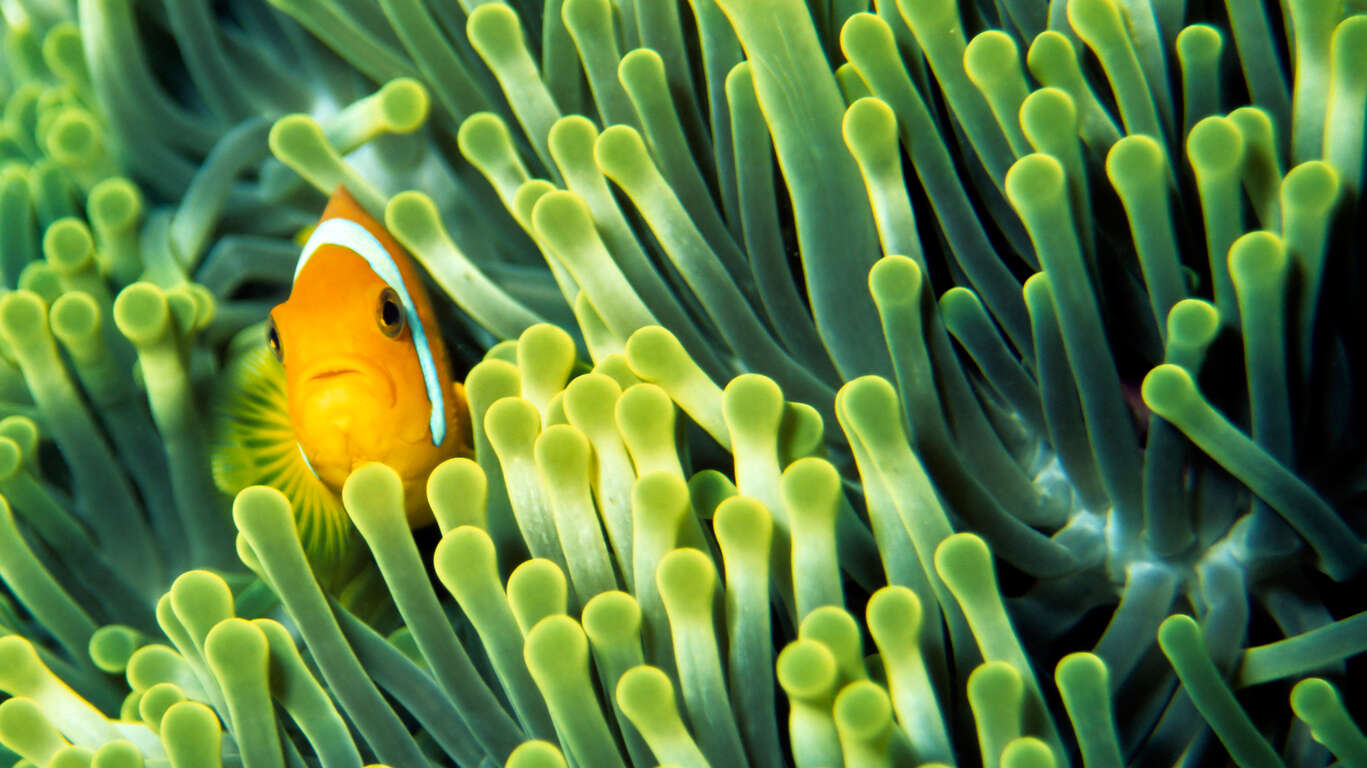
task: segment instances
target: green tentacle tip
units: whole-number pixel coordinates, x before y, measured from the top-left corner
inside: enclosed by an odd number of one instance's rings
[[[800,639],[816,641],[826,647],[836,662],[841,685],[867,677],[860,628],[854,617],[842,608],[834,605],[825,605],[809,612],[801,621],[798,634]]]
[[[433,567],[442,582],[462,605],[488,585],[498,586],[497,556],[492,539],[482,529],[470,526],[461,526],[448,531],[439,542],[433,553]]]
[[[510,575],[507,585],[507,596],[519,628],[527,634],[537,622],[546,617],[566,613],[568,585],[564,574],[554,562],[544,559],[534,558],[521,563]]]
[[[380,462],[371,462],[353,470],[344,483],[341,496],[343,504],[351,520],[367,539],[405,528],[403,482],[395,470]]]
[[[957,4],[951,0],[900,0],[896,5],[909,26],[942,35],[944,29],[953,29],[959,27],[959,20]]]
[[[99,160],[103,150],[102,132],[95,117],[85,110],[77,108],[68,108],[62,110],[52,121],[44,138],[44,142],[50,155],[61,164],[70,167],[83,167]]]
[[[543,741],[529,741],[518,746],[508,757],[505,768],[566,768],[567,764],[559,749],[551,743]]]
[[[639,133],[633,128],[623,125],[614,125],[605,129],[599,137],[594,148],[595,161],[603,173],[624,188],[631,189],[649,178],[652,164],[645,145]]]
[[[487,528],[486,508],[488,489],[487,477],[479,464],[469,458],[459,457],[442,462],[429,475],[426,488],[428,501],[440,528],[443,532],[467,525],[482,529]]]
[[[36,424],[31,418],[21,415],[12,415],[0,420],[0,435],[11,439],[20,449],[24,457],[34,457],[37,450],[40,433]]]
[[[427,90],[419,81],[409,78],[399,78],[386,83],[378,92],[378,100],[381,114],[387,130],[394,133],[409,133],[420,127],[426,119],[430,106],[430,98]]]
[[[835,658],[825,645],[816,641],[799,639],[788,644],[778,656],[776,664],[776,679],[787,694],[794,699],[805,701],[819,701],[831,695],[837,682],[837,664]]]
[[[1190,163],[1198,176],[1221,176],[1237,172],[1242,163],[1244,142],[1242,133],[1234,122],[1224,117],[1211,116],[1203,119],[1193,126],[1187,138],[1187,152]]]
[[[964,69],[971,81],[983,92],[1025,84],[1020,72],[1019,52],[1014,40],[1007,34],[998,30],[988,30],[975,35],[968,43],[964,52]]]
[[[553,191],[542,196],[532,209],[531,221],[536,231],[555,252],[564,254],[573,253],[578,249],[597,240],[598,236],[594,228],[591,212],[582,197],[572,192],[564,191]]]
[[[557,120],[552,126],[548,134],[548,146],[553,157],[562,170],[567,172],[572,168],[593,168],[592,149],[600,132],[592,121],[581,115],[568,115]],[[566,15],[571,15],[571,8],[593,5],[600,7],[604,11],[608,11],[611,7],[605,0],[601,2],[582,3],[566,2],[563,8]]]
[[[1001,768],[1053,768],[1055,764],[1054,755],[1047,745],[1041,740],[1031,737],[1024,737],[1013,740],[1007,744],[1001,755]]]
[[[17,290],[0,297],[0,332],[11,347],[27,347],[33,344],[33,338],[40,338],[47,333],[47,305],[36,293],[24,290]]]
[[[308,165],[319,158],[334,154],[319,124],[311,116],[300,114],[292,114],[280,118],[273,124],[268,136],[268,146],[275,156],[290,165]]]
[[[21,468],[23,460],[23,453],[16,441],[7,437],[0,437],[0,482],[8,480]]]
[[[1220,319],[1218,311],[1212,303],[1198,299],[1184,299],[1174,304],[1169,312],[1167,320],[1167,329],[1169,341],[1195,347],[1204,347],[1213,341],[1220,328]]]
[[[406,191],[393,196],[384,210],[385,225],[399,240],[411,246],[411,250],[422,250],[424,245],[445,239],[445,234],[435,205],[427,195],[416,191]]]
[[[1018,670],[1010,664],[1002,661],[988,661],[977,666],[970,675],[967,685],[967,693],[975,711],[984,708],[1000,708],[1018,713],[1024,696],[1024,682]],[[1017,729],[1020,724],[1012,723]]]
[[[525,662],[538,687],[545,691],[551,688],[564,685],[588,668],[588,643],[584,631],[574,619],[563,615],[552,615],[538,621],[527,634],[523,650]]]
[[[961,603],[966,603],[996,594],[996,586],[991,554],[985,542],[979,537],[970,533],[959,533],[948,537],[939,544],[934,554],[935,570]]]
[[[842,123],[842,133],[846,144],[863,167],[871,170],[885,168],[884,164],[894,161],[897,155],[897,117],[888,105],[878,98],[867,97],[856,100],[846,111]]]
[[[710,611],[717,580],[714,566],[710,558],[699,550],[685,548],[671,551],[661,559],[656,572],[656,579],[658,588],[672,622],[706,620],[706,612]]]
[[[634,331],[625,344],[627,361],[633,372],[644,380],[671,383],[680,382],[697,371],[697,366],[674,334],[660,326],[647,326]]]
[[[584,631],[595,647],[615,645],[638,637],[641,629],[642,613],[636,598],[630,594],[618,590],[600,593],[589,600],[585,606],[581,617]]]
[[[496,452],[501,456],[514,454],[524,450],[530,450],[540,430],[540,416],[534,405],[525,399],[514,397],[505,397],[495,402],[486,412],[484,422],[485,430]]]
[[[866,607],[866,621],[870,635],[886,657],[893,652],[918,647],[922,621],[922,603],[910,588],[895,585],[881,588],[870,597]]]
[[[145,644],[146,639],[142,634],[133,628],[121,625],[107,625],[99,628],[92,634],[89,645],[89,655],[96,666],[103,671],[113,674],[123,674],[133,653]]]
[[[880,686],[868,680],[852,682],[843,688],[837,696],[834,705],[834,716],[842,741],[853,740],[863,742],[873,742],[885,737],[892,724],[892,706],[887,692]]]
[[[728,562],[734,557],[749,558],[754,562],[767,566],[772,539],[773,529],[772,516],[762,503],[749,497],[735,496],[720,502],[713,516],[713,527],[719,544]]]
[[[1219,57],[1223,44],[1223,37],[1216,27],[1206,24],[1195,24],[1184,27],[1179,33],[1176,40],[1176,48],[1177,54],[1184,68],[1188,68],[1197,63],[1213,62]]]
[[[520,165],[513,148],[512,140],[506,124],[498,115],[488,112],[481,112],[471,115],[462,122],[457,133],[457,142],[462,155],[478,166],[485,167],[494,167],[506,163],[510,163],[516,166]]]
[[[1019,118],[1024,135],[1033,148],[1039,149],[1057,135],[1072,135],[1076,131],[1077,119],[1077,109],[1072,97],[1064,90],[1054,87],[1044,87],[1030,93],[1021,105]]]
[[[1038,209],[1061,203],[1066,190],[1063,166],[1050,155],[1035,153],[1024,157],[1015,162],[1008,171],[1005,180],[1006,193],[1013,206],[1019,210]]]
[[[675,702],[674,687],[664,672],[652,666],[641,665],[634,667],[623,674],[616,686],[615,697],[619,706],[631,722],[647,737],[683,729]]]
[[[90,764],[91,768],[142,768],[144,764],[143,756],[135,744],[127,740],[120,740],[102,744],[94,753],[93,758]]]
[[[205,640],[205,657],[215,676],[224,687],[258,685],[266,680],[269,651],[265,634],[257,625],[244,619],[234,618],[222,621],[211,630]]]
[[[1269,287],[1282,284],[1289,261],[1281,238],[1272,233],[1263,231],[1256,231],[1243,234],[1232,244],[1229,254],[1229,265],[1231,276],[1237,285],[1263,285]]]
[[[1341,765],[1367,765],[1367,739],[1351,718],[1335,688],[1325,680],[1318,678],[1308,678],[1297,683],[1290,695],[1291,706],[1297,717],[1308,725],[1315,740],[1326,746],[1340,761]]]
[[[842,483],[839,473],[830,462],[817,458],[803,458],[788,466],[782,473],[780,480],[780,491],[782,500],[792,516],[795,524],[801,521],[813,526],[833,526],[842,492]]]
[[[783,407],[783,396],[779,387],[772,379],[758,374],[744,374],[731,380],[723,390],[722,405],[724,421],[734,438],[743,435],[749,437],[776,435],[782,419]]]
[[[49,313],[49,320],[54,335],[68,347],[78,347],[83,351],[90,348],[89,342],[100,329],[102,324],[99,306],[93,298],[81,291],[71,291],[60,296],[53,304]]]
[[[614,417],[623,438],[636,461],[638,472],[644,473],[652,470],[665,468],[667,462],[670,469],[677,467],[678,459],[674,452],[673,441],[675,415],[673,403],[663,389],[653,384],[643,383],[628,387],[618,399],[614,411]]]
[[[176,617],[190,633],[197,643],[202,642],[211,629],[219,622],[234,615],[234,603],[230,587],[218,574],[205,570],[192,570],[181,575],[173,583],[169,593],[170,603]]]
[[[549,427],[537,438],[534,448],[535,461],[549,492],[555,493],[578,487],[586,487],[584,483],[590,472],[591,450],[587,439],[581,431],[567,423]]]
[[[1069,23],[1081,38],[1094,48],[1102,41],[1110,42],[1126,38],[1126,33],[1119,9],[1112,0],[1068,0],[1066,10]]]
[[[283,493],[271,487],[258,485],[245,488],[235,496],[233,506],[233,519],[237,528],[242,532],[254,531],[264,536],[285,534],[292,535],[295,529],[290,503]]]
[[[0,702],[0,743],[38,765],[43,765],[58,751],[69,744],[33,700],[25,697],[13,697]]]
[[[1190,374],[1184,369],[1176,365],[1162,364],[1151,370],[1144,379],[1141,388],[1141,394],[1146,405],[1154,412],[1168,420],[1176,420],[1193,405],[1199,401],[1201,397]]]
[[[880,309],[915,307],[919,300],[923,276],[920,268],[913,259],[899,255],[889,255],[876,262],[870,271],[868,280],[870,290],[875,302]]]
[[[619,63],[618,76],[624,88],[630,93],[638,92],[642,89],[657,87],[665,82],[664,62],[658,53],[648,48],[637,48],[624,55]]]
[[[113,316],[116,325],[122,334],[137,346],[155,343],[167,333],[171,319],[171,313],[166,294],[153,283],[140,282],[129,286],[120,292],[114,303]]]
[[[43,38],[42,53],[45,64],[56,74],[66,79],[85,67],[84,54],[79,26],[69,21],[63,21],[54,25]]]
[[[494,62],[512,58],[524,50],[522,26],[516,12],[509,6],[496,3],[481,5],[469,14],[466,30],[470,42],[482,58]]]
[[[1280,188],[1280,199],[1284,208],[1301,210],[1309,214],[1320,214],[1327,213],[1338,199],[1340,187],[1339,174],[1329,165],[1321,161],[1309,161],[1295,166],[1285,175]]]
[[[136,186],[128,179],[116,177],[103,180],[92,188],[89,195],[87,212],[93,225],[97,231],[119,232],[133,225],[142,215],[143,202],[141,194]]]
[[[217,717],[209,707],[199,702],[185,700],[170,707],[162,718],[159,729],[160,736],[173,766],[191,766],[207,768],[216,768],[222,765],[220,755],[222,732]]]
[[[93,757],[93,751],[83,746],[71,745],[59,749],[47,763],[46,768],[91,768]]]
[[[1084,652],[1068,654],[1058,663],[1055,673],[1056,682],[1066,701],[1071,693],[1086,690],[1099,690],[1104,691],[1108,689],[1108,673],[1105,663],[1095,654]]]
[[[159,728],[170,708],[188,699],[180,687],[172,683],[158,683],[145,690],[138,702],[138,715],[140,719],[154,729]]]
[[[1112,185],[1120,195],[1126,196],[1151,189],[1156,180],[1161,180],[1167,169],[1167,162],[1162,146],[1153,138],[1143,135],[1125,136],[1113,145],[1106,158],[1106,173]]]

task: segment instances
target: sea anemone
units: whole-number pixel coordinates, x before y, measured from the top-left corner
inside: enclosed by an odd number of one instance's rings
[[[1367,765],[1367,740],[1352,719],[1367,629],[1360,592],[1367,462],[1353,387],[1364,361],[1359,265],[1367,94],[1367,11],[1359,2],[1193,3],[1092,0],[660,1],[242,0],[13,0],[3,10],[5,103],[0,134],[0,693],[0,765],[65,766],[588,766],[1199,765]],[[338,496],[308,498],[261,461],[256,475],[224,468],[270,440],[244,415],[278,384],[279,369],[261,363],[261,318],[288,291],[300,234],[341,184],[426,268],[465,365],[475,455],[440,464],[426,485],[439,532],[409,531],[400,478],[381,463],[357,467]]]

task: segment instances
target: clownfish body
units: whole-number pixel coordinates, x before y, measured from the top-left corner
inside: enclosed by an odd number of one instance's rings
[[[289,298],[272,309],[267,326],[267,344],[283,367],[288,415],[301,457],[314,475],[337,494],[354,467],[376,461],[389,465],[403,478],[408,522],[415,527],[432,521],[424,490],[427,477],[435,466],[448,458],[470,454],[470,423],[462,386],[453,379],[448,353],[437,328],[430,299],[409,256],[384,228],[342,188],[338,188],[302,249]]]

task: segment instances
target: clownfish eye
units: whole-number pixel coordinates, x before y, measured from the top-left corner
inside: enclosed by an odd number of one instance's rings
[[[376,314],[377,324],[382,333],[391,339],[398,338],[405,328],[405,317],[402,305],[395,290],[387,287],[381,292]]]
[[[283,362],[283,346],[281,338],[273,317],[268,317],[268,322],[266,332],[266,338],[267,344],[278,361]]]

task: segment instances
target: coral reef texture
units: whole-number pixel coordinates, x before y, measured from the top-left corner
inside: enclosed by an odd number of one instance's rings
[[[1348,0],[0,0],[0,765],[28,768],[723,767],[1367,766],[1367,528],[1367,286],[1364,184],[1367,1]],[[289,293],[302,242],[340,185],[420,264],[469,406],[473,451],[406,485],[388,464],[358,462],[336,494],[302,469],[264,319]],[[423,489],[436,524],[411,530],[404,510]]]

